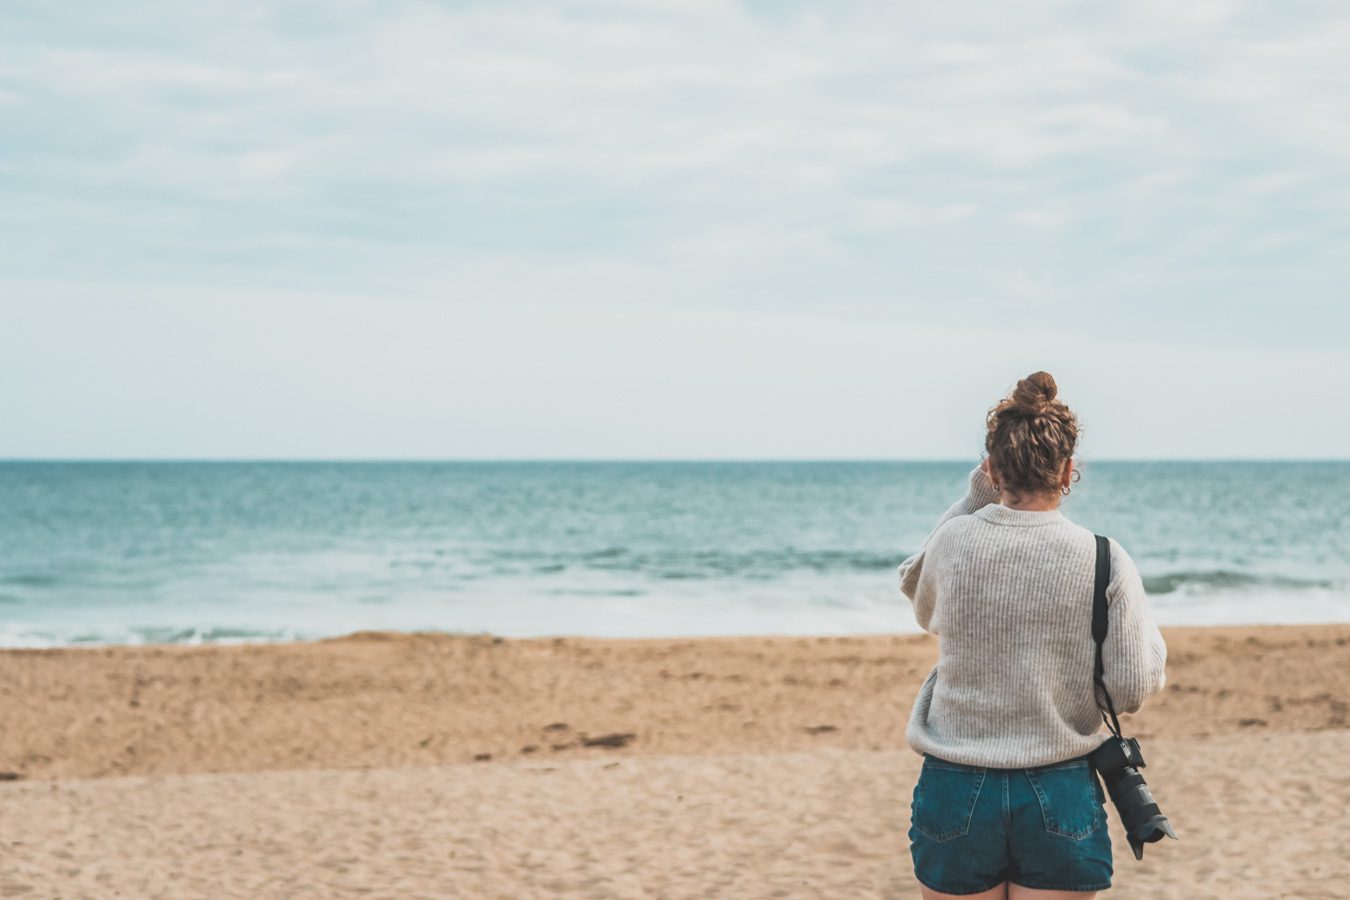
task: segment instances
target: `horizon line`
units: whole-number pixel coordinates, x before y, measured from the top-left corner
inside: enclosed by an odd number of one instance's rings
[[[264,456],[214,457],[102,457],[53,456],[49,457],[0,457],[0,464],[25,463],[456,463],[479,464],[510,463],[777,463],[937,463],[944,464],[977,462],[984,457],[659,457],[605,457],[601,456],[541,457],[271,457]],[[1187,462],[1248,462],[1333,463],[1350,462],[1350,457],[1288,457],[1282,456],[1250,457],[1185,456],[1159,457],[1096,457],[1083,461],[1084,466],[1094,463]]]

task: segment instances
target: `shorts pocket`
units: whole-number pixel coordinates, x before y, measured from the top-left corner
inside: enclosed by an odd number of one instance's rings
[[[1024,770],[1039,803],[1046,832],[1075,840],[1081,840],[1097,831],[1105,822],[1104,793],[1090,764]]]
[[[975,805],[986,774],[983,769],[966,769],[931,764],[925,760],[915,787],[911,813],[911,823],[915,830],[934,841],[946,841],[968,834]]]

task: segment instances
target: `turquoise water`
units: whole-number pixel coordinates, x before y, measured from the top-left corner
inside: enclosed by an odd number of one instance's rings
[[[898,593],[894,567],[918,548],[942,512],[965,492],[971,462],[500,462],[0,462],[0,646],[262,640],[327,636],[362,629],[432,629],[520,636],[564,634],[610,636],[750,634],[834,634],[917,631],[907,599]],[[1061,510],[1073,521],[1118,539],[1139,563],[1156,619],[1163,624],[1350,621],[1350,462],[1089,462]]]

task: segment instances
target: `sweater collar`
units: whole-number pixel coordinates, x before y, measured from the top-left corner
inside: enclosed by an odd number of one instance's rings
[[[1066,520],[1060,509],[1046,510],[1022,510],[1014,509],[998,503],[986,504],[972,514],[990,523],[1018,526],[1035,526]]]

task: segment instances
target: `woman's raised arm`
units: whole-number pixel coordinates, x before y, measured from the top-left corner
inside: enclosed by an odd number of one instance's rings
[[[968,515],[987,505],[998,501],[998,495],[982,465],[978,465],[970,472],[968,493],[944,512],[919,551],[900,564],[898,571],[901,591],[913,602],[917,621],[924,629],[928,631],[936,598],[930,586],[923,582],[923,557],[934,537],[946,522],[959,515]]]

